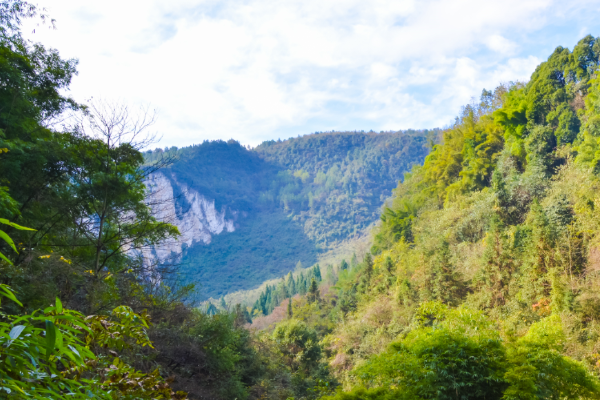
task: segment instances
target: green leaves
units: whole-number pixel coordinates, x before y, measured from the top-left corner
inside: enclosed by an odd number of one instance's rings
[[[16,253],[19,253],[13,241],[4,231],[0,230],[0,238],[4,240]],[[29,228],[21,226],[15,223],[13,223],[4,218],[0,218],[0,223],[13,227],[20,230],[25,230],[34,231],[34,229]],[[0,252],[0,257],[7,262],[12,265],[11,261]]]
[[[140,332],[138,328],[147,328],[146,317],[134,313],[130,308],[120,308],[115,311],[115,315],[122,320],[123,324],[113,324],[103,317],[102,322],[107,329],[106,335],[100,335],[93,325],[91,330],[81,314],[64,308],[58,298],[55,305],[34,313],[17,317],[5,316],[0,322],[0,391],[11,394],[18,393],[19,398],[50,399],[75,399],[80,400],[92,398],[104,399],[125,398],[186,399],[186,393],[173,393],[168,384],[163,381],[157,371],[147,374],[137,371],[119,359],[113,361],[114,366],[102,364],[105,358],[98,358],[89,348],[111,348],[111,343],[105,339],[110,336],[117,337],[122,341],[136,342],[151,345],[144,331]],[[94,379],[81,378],[83,371]],[[4,285],[4,290],[12,295],[12,290]],[[86,346],[80,338],[86,333]],[[91,318],[88,322],[97,320]]]
[[[45,339],[46,359],[48,360],[50,356],[54,351],[56,340],[56,328],[52,321],[46,320],[45,325],[46,329],[45,334],[46,341]]]
[[[2,218],[0,218],[0,223],[11,226],[12,227],[20,230],[24,230],[35,231],[35,229],[30,228],[19,225],[15,223],[11,222],[6,219]]]
[[[20,306],[22,306],[22,303],[18,300],[14,294],[13,290],[7,285],[3,284],[0,284],[0,302],[2,297],[6,297],[18,304]]]

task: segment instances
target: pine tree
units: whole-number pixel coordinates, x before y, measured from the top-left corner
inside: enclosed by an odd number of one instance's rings
[[[287,311],[287,315],[290,320],[293,316],[292,303],[292,298],[290,298],[288,302]]]
[[[288,291],[291,297],[292,296],[293,296],[298,293],[297,292],[296,284],[292,272],[288,273],[288,274],[286,283]]]
[[[298,292],[300,295],[304,295],[307,293],[306,280],[303,274],[304,273],[301,273],[298,282]]]
[[[322,278],[319,264],[316,264],[313,269],[313,275],[317,281],[317,282],[321,282],[322,280]]]
[[[318,286],[317,282],[315,278],[312,278],[309,290],[307,295],[307,299],[310,303],[314,302],[319,299],[319,293]]]
[[[237,303],[234,308],[235,318],[234,324],[239,327],[248,324],[252,323],[252,320],[247,310],[241,306],[241,304]]]
[[[218,314],[218,310],[210,301],[207,303],[206,310],[206,314],[212,316]]]
[[[224,299],[224,297],[221,297],[220,302],[220,306],[222,310],[228,310],[228,308],[227,304]]]
[[[409,281],[406,278],[399,281],[397,292],[397,299],[399,303],[405,306],[410,306],[413,302],[415,295],[413,290]]]
[[[265,300],[265,305],[263,311],[264,315],[269,315],[272,310],[271,306],[272,300],[272,294],[270,286],[267,286],[267,288]]]
[[[343,259],[340,265],[340,271],[343,271],[349,269],[349,266],[345,259]]]
[[[282,299],[285,299],[291,297],[291,295],[288,290],[287,285],[283,284],[281,287],[281,295]]]

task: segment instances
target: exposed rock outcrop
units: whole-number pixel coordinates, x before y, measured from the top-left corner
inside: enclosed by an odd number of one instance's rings
[[[153,215],[160,221],[168,222],[178,227],[181,234],[178,238],[167,240],[159,245],[142,252],[144,259],[148,262],[157,260],[162,261],[180,257],[185,246],[191,246],[195,243],[202,242],[209,245],[213,236],[224,232],[235,232],[235,220],[237,216],[237,212],[233,210],[228,210],[224,207],[220,211],[216,209],[214,200],[208,199],[193,189],[181,184],[172,175],[170,180],[163,172],[157,172],[150,175],[146,184],[148,192],[148,201],[153,211]],[[177,206],[176,192],[183,197],[180,202],[187,205],[183,208]],[[175,192],[174,185],[178,186]]]

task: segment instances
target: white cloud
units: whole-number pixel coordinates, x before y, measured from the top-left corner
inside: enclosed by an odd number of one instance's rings
[[[492,35],[488,37],[487,42],[488,47],[492,50],[503,55],[509,55],[515,52],[517,48],[517,44],[507,39],[500,35]]]
[[[163,145],[185,145],[210,139],[234,137],[244,143],[256,144],[263,140],[328,129],[386,129],[431,127],[446,124],[464,103],[481,92],[482,87],[492,88],[500,81],[526,79],[541,59],[530,53],[535,50],[534,35],[552,25],[556,15],[552,0],[432,0],[428,1],[396,0],[292,0],[281,2],[266,0],[182,0],[167,3],[156,0],[105,1],[88,4],[73,0],[47,0],[46,7],[57,20],[58,31],[38,30],[32,38],[59,49],[64,56],[80,58],[79,74],[72,86],[72,94],[79,99],[91,97],[120,98],[133,103],[149,103],[160,111],[156,129],[164,134]]]

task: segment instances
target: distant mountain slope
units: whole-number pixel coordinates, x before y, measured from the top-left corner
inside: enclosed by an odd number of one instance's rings
[[[180,149],[159,149],[145,153],[149,162],[167,156],[174,156],[177,160],[170,167],[157,172],[158,180],[169,183],[161,197],[172,196],[177,224],[184,230],[193,225],[194,232],[183,231],[186,243],[155,252],[163,255],[171,251],[181,260],[181,277],[184,282],[194,282],[201,286],[201,298],[216,297],[235,291],[254,288],[264,281],[286,274],[300,261],[305,267],[314,264],[321,252],[335,248],[343,241],[360,234],[377,219],[381,205],[402,177],[414,164],[421,163],[428,151],[427,136],[437,135],[437,131],[409,131],[388,133],[340,132],[319,133],[277,142],[265,142],[253,150],[247,149],[235,141],[212,141]],[[208,229],[211,223],[201,211],[193,212],[189,210],[207,210],[229,224],[227,229],[217,231]],[[204,233],[194,240],[195,231]]]
[[[427,153],[427,134],[435,135],[437,131],[405,131],[390,133],[334,132],[309,135],[280,142],[271,141],[262,143],[255,150],[263,159],[285,168],[302,181],[301,188],[296,191],[282,190],[280,196],[281,206],[294,212],[294,218],[304,226],[304,232],[324,249],[335,247],[341,241],[361,232],[377,219],[382,202],[390,196],[395,185],[414,164],[420,164]]]

